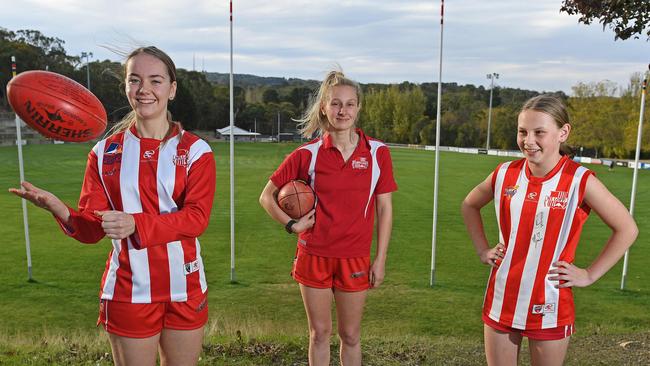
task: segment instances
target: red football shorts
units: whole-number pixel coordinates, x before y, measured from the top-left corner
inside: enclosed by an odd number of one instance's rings
[[[483,322],[488,326],[496,330],[503,332],[519,334],[530,339],[542,341],[551,340],[560,340],[569,337],[576,332],[574,324],[552,328],[531,330],[522,330],[504,326],[484,315],[483,316]]]
[[[323,257],[309,254],[302,248],[298,246],[292,272],[292,277],[299,283],[309,287],[318,288],[330,288],[348,292],[354,292],[366,290],[370,288],[369,276],[370,262],[370,257],[346,258],[339,258]]]
[[[100,300],[99,316],[97,325],[102,325],[107,332],[120,336],[135,338],[148,338],[161,332],[163,328],[178,330],[191,330],[200,328],[205,325],[208,319],[207,292],[201,296],[182,302],[150,303],[143,304],[135,303],[118,302],[109,300]]]

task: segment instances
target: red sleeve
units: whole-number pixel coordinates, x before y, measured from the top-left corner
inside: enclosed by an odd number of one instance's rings
[[[278,168],[271,176],[270,179],[276,187],[280,188],[290,181],[295,179],[299,179],[309,183],[308,166],[312,154],[308,150],[298,149],[293,151],[290,155],[286,157],[282,164]]]
[[[136,225],[136,231],[133,243],[141,249],[152,246],[165,244],[174,241],[196,238],[204,232],[208,225],[214,197],[216,178],[216,169],[213,153],[210,151],[205,153],[192,164],[188,174],[184,200],[178,211],[166,214],[137,213],[133,215]]]
[[[379,194],[392,192],[397,190],[397,185],[394,179],[392,161],[390,153],[388,147],[380,147],[377,152],[377,158],[380,169],[380,176],[375,190],[375,194]]]
[[[92,213],[96,210],[108,210],[112,209],[108,200],[99,176],[98,170],[97,157],[92,150],[89,154],[77,211],[69,207],[71,225],[67,225],[59,220],[55,217],[65,234],[83,243],[95,243],[102,239],[105,234],[101,226],[101,219],[97,217]]]

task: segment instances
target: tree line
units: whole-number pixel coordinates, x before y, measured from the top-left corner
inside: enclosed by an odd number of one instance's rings
[[[552,93],[565,101],[569,108],[573,129],[569,142],[579,154],[620,158],[632,158],[636,141],[642,74],[633,74],[627,86],[621,86],[605,81],[574,85],[571,97],[560,91]],[[90,72],[91,90],[102,102],[112,123],[119,120],[130,110],[124,91],[123,63],[107,60],[94,60],[87,66],[80,56],[66,54],[63,40],[47,36],[36,30],[11,31],[0,27],[0,109],[10,110],[5,94],[6,86],[11,77],[11,55],[17,58],[18,72],[29,70],[47,70],[63,74],[86,86],[86,73]],[[363,84],[364,95],[362,112],[359,117],[359,125],[371,135],[388,142],[410,144],[435,144],[436,126],[437,83],[405,83],[398,84]],[[319,81],[281,78],[264,78],[251,75],[235,75],[234,100],[235,123],[238,127],[268,135],[277,135],[279,126],[281,132],[295,132],[297,125],[295,120],[301,117],[318,87]],[[176,97],[169,107],[175,119],[181,121],[187,130],[213,130],[229,125],[229,90],[227,74],[198,72],[178,68],[177,73],[178,87]],[[464,147],[486,147],[490,89],[480,86],[443,83],[440,145]],[[490,148],[515,150],[517,116],[522,104],[530,97],[538,95],[538,91],[501,87],[494,87],[490,139]],[[650,154],[650,127],[645,127],[642,141],[645,155]]]

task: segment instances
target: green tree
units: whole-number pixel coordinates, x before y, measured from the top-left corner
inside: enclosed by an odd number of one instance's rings
[[[650,1],[646,0],[627,0],[623,1],[619,0],[602,1],[586,0],[564,0],[560,11],[565,12],[570,15],[580,15],[578,21],[589,26],[596,19],[604,28],[609,26],[615,33],[615,39],[620,39],[624,40],[633,37],[637,39],[644,31],[650,41]]]

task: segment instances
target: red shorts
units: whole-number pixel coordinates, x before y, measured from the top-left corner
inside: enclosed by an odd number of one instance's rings
[[[504,326],[484,315],[483,316],[483,322],[489,327],[502,332],[513,333],[519,334],[530,339],[543,341],[550,340],[560,340],[569,337],[576,332],[574,324],[545,329],[523,330]]]
[[[201,328],[208,321],[207,291],[201,296],[182,302],[150,303],[141,304],[135,303],[118,302],[109,300],[100,300],[99,316],[97,325],[102,325],[107,332],[120,336],[135,338],[147,338],[160,333],[163,328],[179,330],[191,330]]]
[[[370,257],[346,258],[339,258],[323,257],[309,254],[302,248],[298,246],[292,272],[292,277],[299,283],[309,287],[318,288],[330,288],[348,292],[354,292],[366,290],[370,288],[369,276],[370,262]]]

